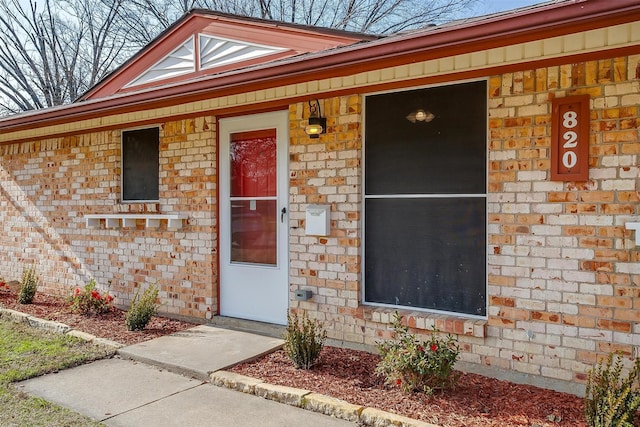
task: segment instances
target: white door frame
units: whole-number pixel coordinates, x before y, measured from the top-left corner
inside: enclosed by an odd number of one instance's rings
[[[219,136],[219,160],[218,169],[219,199],[219,239],[220,270],[219,274],[220,292],[220,315],[234,317],[283,325],[287,323],[287,311],[289,304],[289,260],[288,199],[289,195],[288,158],[289,137],[288,132],[288,111],[278,111],[265,113],[221,119],[218,124]],[[231,263],[230,169],[229,158],[230,145],[229,140],[232,133],[276,128],[277,172],[277,208],[278,212],[277,233],[277,261],[275,266]],[[286,213],[280,214],[283,207]]]

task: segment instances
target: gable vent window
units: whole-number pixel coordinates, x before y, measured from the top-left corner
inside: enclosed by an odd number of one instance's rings
[[[485,81],[480,81],[401,92],[367,96],[366,101],[365,146],[364,297],[365,303],[486,317],[486,240],[487,90]]]
[[[146,202],[159,200],[159,127],[126,131],[122,132],[122,202]]]

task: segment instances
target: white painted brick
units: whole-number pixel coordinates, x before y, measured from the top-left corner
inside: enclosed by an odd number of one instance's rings
[[[541,373],[543,376],[557,379],[567,381],[572,381],[573,377],[572,373],[567,371],[563,369],[559,369],[547,367],[541,367]]]
[[[581,217],[580,222],[583,225],[604,226],[608,226],[613,225],[614,216],[608,215],[600,215],[596,216],[590,215],[592,216],[585,216]]]
[[[544,268],[538,268],[531,272],[530,277],[534,278],[549,279],[557,279],[561,277],[561,272],[560,270],[556,270]]]
[[[531,230],[532,234],[537,235],[554,236],[561,235],[561,231],[562,231],[561,227],[557,226],[543,225],[532,225]]]
[[[548,224],[553,225],[577,225],[579,220],[578,215],[547,215],[546,220]]]
[[[601,186],[602,190],[607,191],[631,191],[635,190],[635,180],[627,179],[626,180],[620,179],[616,180],[613,179],[601,181]]]
[[[539,193],[528,192],[524,193],[518,193],[516,200],[519,203],[535,203],[544,202],[548,196],[544,193]]]
[[[546,238],[546,240],[548,246],[556,247],[569,248],[578,246],[578,240],[576,237],[556,236],[550,236]]]
[[[531,192],[531,182],[507,182],[505,183],[504,184],[504,191],[511,193],[512,192],[516,193],[523,192],[527,192],[527,193]],[[524,180],[519,180],[522,181],[526,181]]]
[[[578,314],[578,306],[574,304],[564,304],[552,302],[548,302],[547,307],[548,311],[556,313],[574,314]]]
[[[591,283],[595,282],[595,273],[591,272],[569,271],[564,271],[562,275],[563,279],[568,280],[566,281],[587,282]]]
[[[516,265],[518,266],[531,267],[539,267],[541,268],[545,266],[546,262],[547,261],[543,258],[538,258],[530,256],[528,257],[517,257],[516,260]]]
[[[515,265],[515,258],[511,256],[504,256],[492,255],[487,257],[489,264],[494,265],[512,266]]]
[[[615,293],[612,285],[606,284],[595,284],[581,283],[579,289],[581,294],[598,295],[602,295],[611,296]]]
[[[634,275],[640,274],[640,263],[617,263],[616,266],[616,272],[624,274],[636,274]]]
[[[595,295],[583,294],[565,294],[563,297],[563,302],[571,304],[588,305],[596,305],[596,299]]]
[[[594,255],[595,255],[594,250],[590,249],[563,248],[561,252],[563,258],[570,259],[578,259],[582,260],[589,259],[593,259]]]
[[[584,338],[601,341],[611,341],[613,337],[613,331],[606,330],[602,329],[584,328],[579,328],[579,332],[578,335],[580,338]]]
[[[578,292],[578,287],[579,287],[578,283],[574,282],[569,282],[562,280],[547,280],[547,289],[556,291],[565,292]]]
[[[526,214],[530,212],[530,206],[527,204],[516,204],[506,203],[502,205],[502,212],[505,213],[517,213]]]
[[[522,267],[516,267],[504,266],[501,270],[503,275],[507,276],[520,277],[530,277],[530,269]]]
[[[562,299],[562,292],[551,290],[535,289],[531,291],[531,297],[536,300],[543,301],[547,302],[547,304],[551,302],[560,302]]]
[[[533,183],[533,192],[543,192],[545,193],[550,192],[558,192],[563,190],[563,183],[555,181],[541,181]]]

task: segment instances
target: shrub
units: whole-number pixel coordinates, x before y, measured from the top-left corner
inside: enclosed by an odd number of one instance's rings
[[[283,347],[286,354],[293,363],[296,368],[309,369],[315,364],[321,352],[327,334],[320,322],[308,318],[304,311],[301,320],[296,312],[292,314],[288,312],[287,317],[288,324],[285,333],[284,338],[285,342]]]
[[[35,267],[28,268],[24,269],[23,268],[23,272],[18,295],[18,302],[21,304],[32,304],[36,293],[38,284],[38,280],[36,274]]]
[[[142,330],[147,326],[153,315],[157,314],[158,304],[158,289],[155,285],[151,285],[143,292],[142,296],[139,296],[140,288],[138,288],[125,319],[127,328],[131,331]]]
[[[435,390],[442,390],[452,388],[458,380],[460,373],[453,370],[459,355],[459,347],[456,339],[450,335],[443,337],[439,335],[439,331],[434,328],[428,341],[419,341],[414,334],[410,334],[408,326],[402,324],[402,317],[396,311],[391,325],[395,333],[395,339],[376,343],[381,356],[381,360],[375,369],[378,374],[384,376],[387,384],[400,386],[404,392],[420,391],[431,395]]]
[[[626,377],[622,379],[623,364],[621,355],[617,354],[614,361],[614,354],[610,352],[605,365],[601,359],[596,366],[589,371],[588,376],[585,395],[585,406],[584,411],[587,424],[592,427],[633,427],[633,419],[640,405],[640,395],[637,382],[640,378],[640,358],[636,358],[634,365]]]
[[[79,313],[84,315],[95,314],[102,314],[108,312],[113,308],[111,304],[113,297],[109,293],[101,294],[96,288],[97,284],[95,280],[91,279],[83,288],[76,287],[70,297],[69,296],[70,307],[73,312]]]

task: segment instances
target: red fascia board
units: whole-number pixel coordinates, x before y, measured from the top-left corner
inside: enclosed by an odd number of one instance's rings
[[[241,40],[258,44],[265,44],[284,47],[303,52],[316,51],[349,44],[364,40],[370,40],[378,38],[364,35],[357,36],[319,32],[315,32],[309,29],[288,26],[277,23],[257,25],[247,21],[222,19],[214,16],[208,20],[209,24],[203,28],[203,32],[217,36]]]
[[[489,19],[461,27],[453,27],[399,36],[321,53],[313,57],[293,58],[281,64],[270,64],[247,71],[242,71],[173,86],[158,88],[24,114],[0,121],[0,133],[61,122],[72,121],[108,114],[151,108],[155,105],[167,105],[204,99],[212,96],[269,87],[279,84],[285,84],[362,71],[396,64],[446,56],[489,47],[500,46],[618,24],[640,19],[640,4],[635,0],[619,0],[615,2],[604,0],[591,0],[580,3],[566,3],[537,9],[532,12],[504,19]]]

